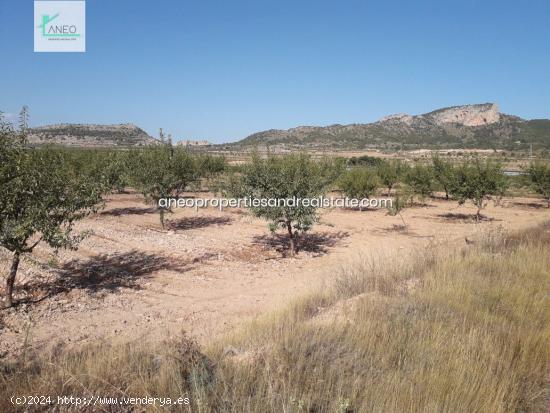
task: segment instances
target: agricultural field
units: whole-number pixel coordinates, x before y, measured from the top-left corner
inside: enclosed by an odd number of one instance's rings
[[[255,1],[208,2],[200,1],[0,1],[2,62],[0,80],[0,413],[550,413],[550,50],[549,33],[550,1],[514,2]]]
[[[166,228],[161,230],[155,209],[145,204],[138,193],[108,195],[105,209],[81,221],[75,229],[94,233],[81,242],[77,251],[60,251],[56,256],[48,246],[38,246],[34,253],[22,261],[18,281],[17,298],[24,303],[3,314],[2,351],[3,356],[21,353],[26,348],[41,348],[45,345],[78,345],[112,338],[161,340],[184,330],[204,343],[308,291],[315,286],[330,285],[336,274],[350,264],[364,259],[385,262],[405,259],[433,248],[458,249],[467,245],[465,239],[491,231],[505,231],[529,228],[550,220],[550,212],[541,200],[530,198],[504,198],[499,206],[489,205],[485,212],[487,219],[476,224],[474,206],[457,207],[456,202],[434,199],[422,206],[413,207],[402,213],[409,226],[403,231],[399,217],[388,215],[386,210],[357,211],[336,209],[322,212],[319,224],[303,236],[301,251],[293,258],[287,256],[287,244],[282,232],[272,235],[267,231],[265,221],[251,216],[242,209],[220,211],[214,207],[201,210],[177,209],[166,218]],[[9,254],[2,252],[2,274],[9,270]]]
[[[430,404],[458,410],[457,397],[476,407],[489,402],[489,411],[538,410],[547,403],[548,331],[548,276],[550,168],[545,159],[517,159],[517,174],[507,175],[501,158],[470,153],[467,157],[448,157],[436,152],[424,157],[330,156],[249,152],[239,163],[208,152],[197,153],[164,142],[151,146],[123,150],[66,148],[28,145],[25,129],[2,128],[0,268],[4,288],[0,322],[0,382],[8,394],[40,393],[55,396],[99,393],[113,397],[145,394],[186,399],[190,403],[167,410],[191,411],[189,405],[202,406],[203,411],[380,411],[425,410]],[[389,201],[376,206],[252,205],[216,207],[213,201],[223,199],[289,199],[295,197]],[[419,382],[416,396],[409,387],[426,367],[440,378],[447,369],[457,370],[437,385]],[[390,400],[375,396],[376,386],[387,386],[404,396]],[[483,384],[486,394],[478,394],[461,382],[461,375]],[[495,364],[490,354],[521,352],[521,364],[511,355]],[[477,369],[460,370],[460,363],[481,362]],[[448,359],[448,351],[465,351],[463,358]],[[493,377],[484,376],[484,366],[499,372]],[[507,339],[499,341],[498,329],[507,330]],[[2,398],[0,410],[14,409]],[[372,395],[359,389],[373,386]],[[445,330],[437,326],[447,319]],[[290,365],[299,367],[283,374]],[[518,329],[525,329],[525,342]]]

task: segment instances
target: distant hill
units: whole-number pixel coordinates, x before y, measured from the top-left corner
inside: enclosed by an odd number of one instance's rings
[[[158,143],[157,140],[150,136],[143,130],[132,124],[107,125],[87,124],[59,124],[37,127],[29,130],[28,139],[29,143],[34,144],[52,144],[69,146],[92,147],[133,146],[140,146]]]
[[[421,115],[398,114],[385,117],[375,123],[321,126],[303,126],[285,130],[273,129],[253,134],[244,139],[228,146],[248,147],[253,146],[267,146],[285,148],[326,149],[375,149],[466,148],[501,149],[527,149],[531,143],[538,148],[550,149],[550,119],[524,120],[519,117],[500,113],[496,104],[486,103],[443,108]]]

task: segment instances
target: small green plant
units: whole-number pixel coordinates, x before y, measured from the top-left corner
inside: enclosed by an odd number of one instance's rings
[[[398,215],[401,219],[404,230],[407,226],[407,225],[403,217],[402,212],[407,206],[410,202],[411,196],[411,192],[410,188],[404,186],[397,191],[395,195],[391,205],[388,209],[389,215],[394,216]]]
[[[57,254],[54,254],[50,256],[47,262],[48,267],[55,269],[59,267],[59,260]]]

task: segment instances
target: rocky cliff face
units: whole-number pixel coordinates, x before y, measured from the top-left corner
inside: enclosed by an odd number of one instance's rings
[[[486,104],[481,104],[458,106],[437,110],[421,116],[431,119],[435,124],[442,125],[452,123],[472,127],[489,125],[500,121],[500,115],[498,105],[493,103],[488,103]]]
[[[497,105],[493,103],[485,103],[444,108],[420,115],[398,114],[385,117],[376,122],[367,124],[333,125],[322,127],[304,126],[286,130],[278,130],[274,129],[256,133],[235,144],[239,146],[261,145],[280,146],[287,148],[297,148],[368,149],[373,148],[380,149],[456,148],[504,148],[515,150],[527,147],[532,143],[544,148],[550,148],[550,120],[525,120],[518,117],[500,113]]]
[[[157,141],[140,128],[132,124],[107,125],[87,124],[58,124],[32,128],[29,132],[28,141],[33,144],[53,144],[71,146],[94,147],[117,146],[142,146],[156,143]]]
[[[407,125],[420,124],[430,124],[436,126],[444,126],[452,124],[459,126],[475,127],[488,125],[499,122],[501,117],[497,104],[490,103],[480,104],[457,106],[440,109],[421,115],[412,116],[408,114],[398,114],[387,116],[376,122],[383,125],[391,123],[403,123]]]

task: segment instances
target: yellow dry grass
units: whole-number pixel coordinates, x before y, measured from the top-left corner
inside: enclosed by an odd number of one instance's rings
[[[0,377],[0,411],[17,411],[6,398],[14,394],[188,397],[192,405],[169,408],[147,407],[151,411],[250,412],[544,412],[550,409],[550,224],[518,234],[485,234],[464,251],[432,253],[409,263],[365,263],[348,266],[330,290],[312,293],[284,309],[250,324],[206,349],[201,349],[185,338],[153,347],[145,343],[117,345],[102,344],[68,352],[60,351],[45,355],[26,355],[25,359],[4,365]],[[119,406],[96,408],[89,411],[137,411]]]

